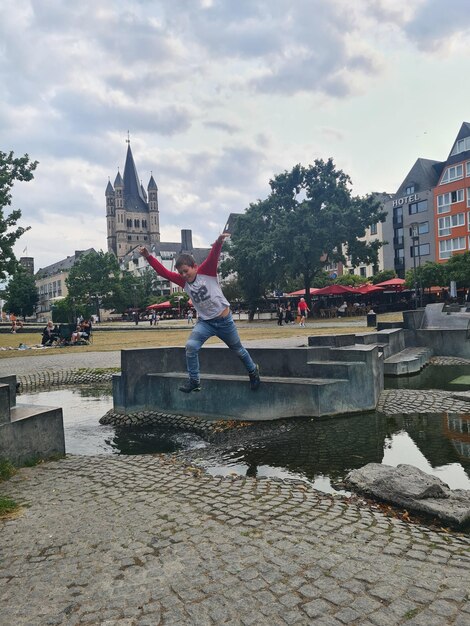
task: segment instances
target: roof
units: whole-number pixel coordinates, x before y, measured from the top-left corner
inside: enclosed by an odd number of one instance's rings
[[[453,143],[448,157],[445,165],[450,165],[466,160],[470,159],[470,150],[462,151],[457,154],[453,155],[451,154],[454,147],[457,141],[465,138],[470,136],[470,123],[463,122],[457,135]]]
[[[401,184],[395,195],[399,197],[406,195],[405,193],[406,187],[413,183],[415,187],[415,192],[424,191],[436,186],[445,163],[429,159],[418,158]]]
[[[151,176],[148,185],[147,189],[150,190],[157,190],[158,192],[158,188],[153,176],[152,174]]]
[[[113,187],[110,182],[109,180],[108,182],[105,193],[106,197],[108,195],[113,195],[114,197],[115,193]]]
[[[92,248],[82,251],[76,251],[74,255],[66,257],[66,258],[60,261],[40,269],[36,272],[35,277],[36,279],[40,279],[67,271],[71,269],[82,255],[85,255],[95,251],[94,248]]]

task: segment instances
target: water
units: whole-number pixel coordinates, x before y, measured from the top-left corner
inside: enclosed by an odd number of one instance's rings
[[[470,365],[428,365],[419,373],[411,376],[397,377],[385,376],[385,388],[392,389],[402,388],[413,389],[437,389],[451,391],[466,391],[470,390]]]
[[[107,386],[66,388],[21,394],[18,403],[63,407],[66,448],[67,453],[88,455],[99,454],[147,454],[183,451],[187,458],[202,465],[213,475],[241,475],[292,478],[304,481],[325,492],[344,492],[342,482],[347,473],[370,462],[383,463],[394,466],[403,463],[411,464],[440,478],[452,488],[470,489],[470,416],[440,414],[385,416],[373,413],[334,418],[303,418],[257,423],[221,434],[210,444],[194,434],[165,427],[116,428],[99,424],[99,420],[112,406],[111,387]],[[469,374],[469,368],[462,372],[462,366],[435,367],[444,386],[451,385],[454,379]],[[413,380],[418,384],[429,384],[414,376],[406,382]]]
[[[63,408],[63,412],[66,453],[71,454],[89,455],[102,454],[138,454],[167,453],[207,445],[199,436],[167,428],[121,428],[99,424],[99,419],[113,406],[111,385],[100,386],[78,386],[74,388],[63,387],[53,390],[25,393],[18,396],[18,404],[30,404]]]

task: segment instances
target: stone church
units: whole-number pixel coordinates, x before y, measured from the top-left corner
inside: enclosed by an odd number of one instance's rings
[[[146,191],[139,180],[129,140],[123,177],[118,170],[113,186],[109,180],[105,193],[106,199],[107,239],[108,251],[114,253],[120,261],[130,251],[140,245],[145,245],[149,247],[160,242],[159,206],[158,201],[158,188],[153,176],[151,175]]]

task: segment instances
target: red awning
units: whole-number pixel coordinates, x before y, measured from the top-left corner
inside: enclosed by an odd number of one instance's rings
[[[356,293],[357,292],[363,295],[375,292],[379,292],[384,291],[384,287],[381,287],[377,285],[373,285],[368,283],[366,284],[359,286],[361,287],[356,288]]]
[[[392,278],[392,279],[379,283],[374,286],[378,286],[386,288],[387,287],[393,287],[398,288],[403,287],[406,281],[404,279],[398,278]]]
[[[172,306],[169,300],[161,303],[150,305],[146,308],[149,309],[153,310],[158,309],[171,308]]]
[[[301,296],[305,296],[306,290],[304,289],[300,289],[302,290],[299,290],[286,294],[286,296],[296,296],[300,295]],[[310,288],[310,295],[315,295],[319,290],[316,288]]]
[[[351,293],[357,293],[357,289],[351,287],[335,284],[317,290],[315,294],[316,296],[325,295],[341,295]]]

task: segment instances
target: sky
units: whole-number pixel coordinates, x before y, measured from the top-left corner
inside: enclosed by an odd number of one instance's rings
[[[470,13],[467,0],[171,0],[2,0],[0,7],[0,150],[40,161],[33,182],[15,184],[12,207],[22,209],[21,225],[31,227],[15,245],[16,256],[34,256],[36,270],[83,249],[107,250],[104,188],[124,168],[128,131],[137,170],[145,188],[152,173],[159,188],[161,241],[179,241],[181,229],[192,228],[194,246],[208,246],[220,233],[230,212],[242,212],[253,202],[268,197],[270,179],[299,163],[308,167],[316,158],[330,159],[351,177],[353,194],[362,196],[374,191],[395,193],[417,158],[446,160],[462,122],[470,120]]]

